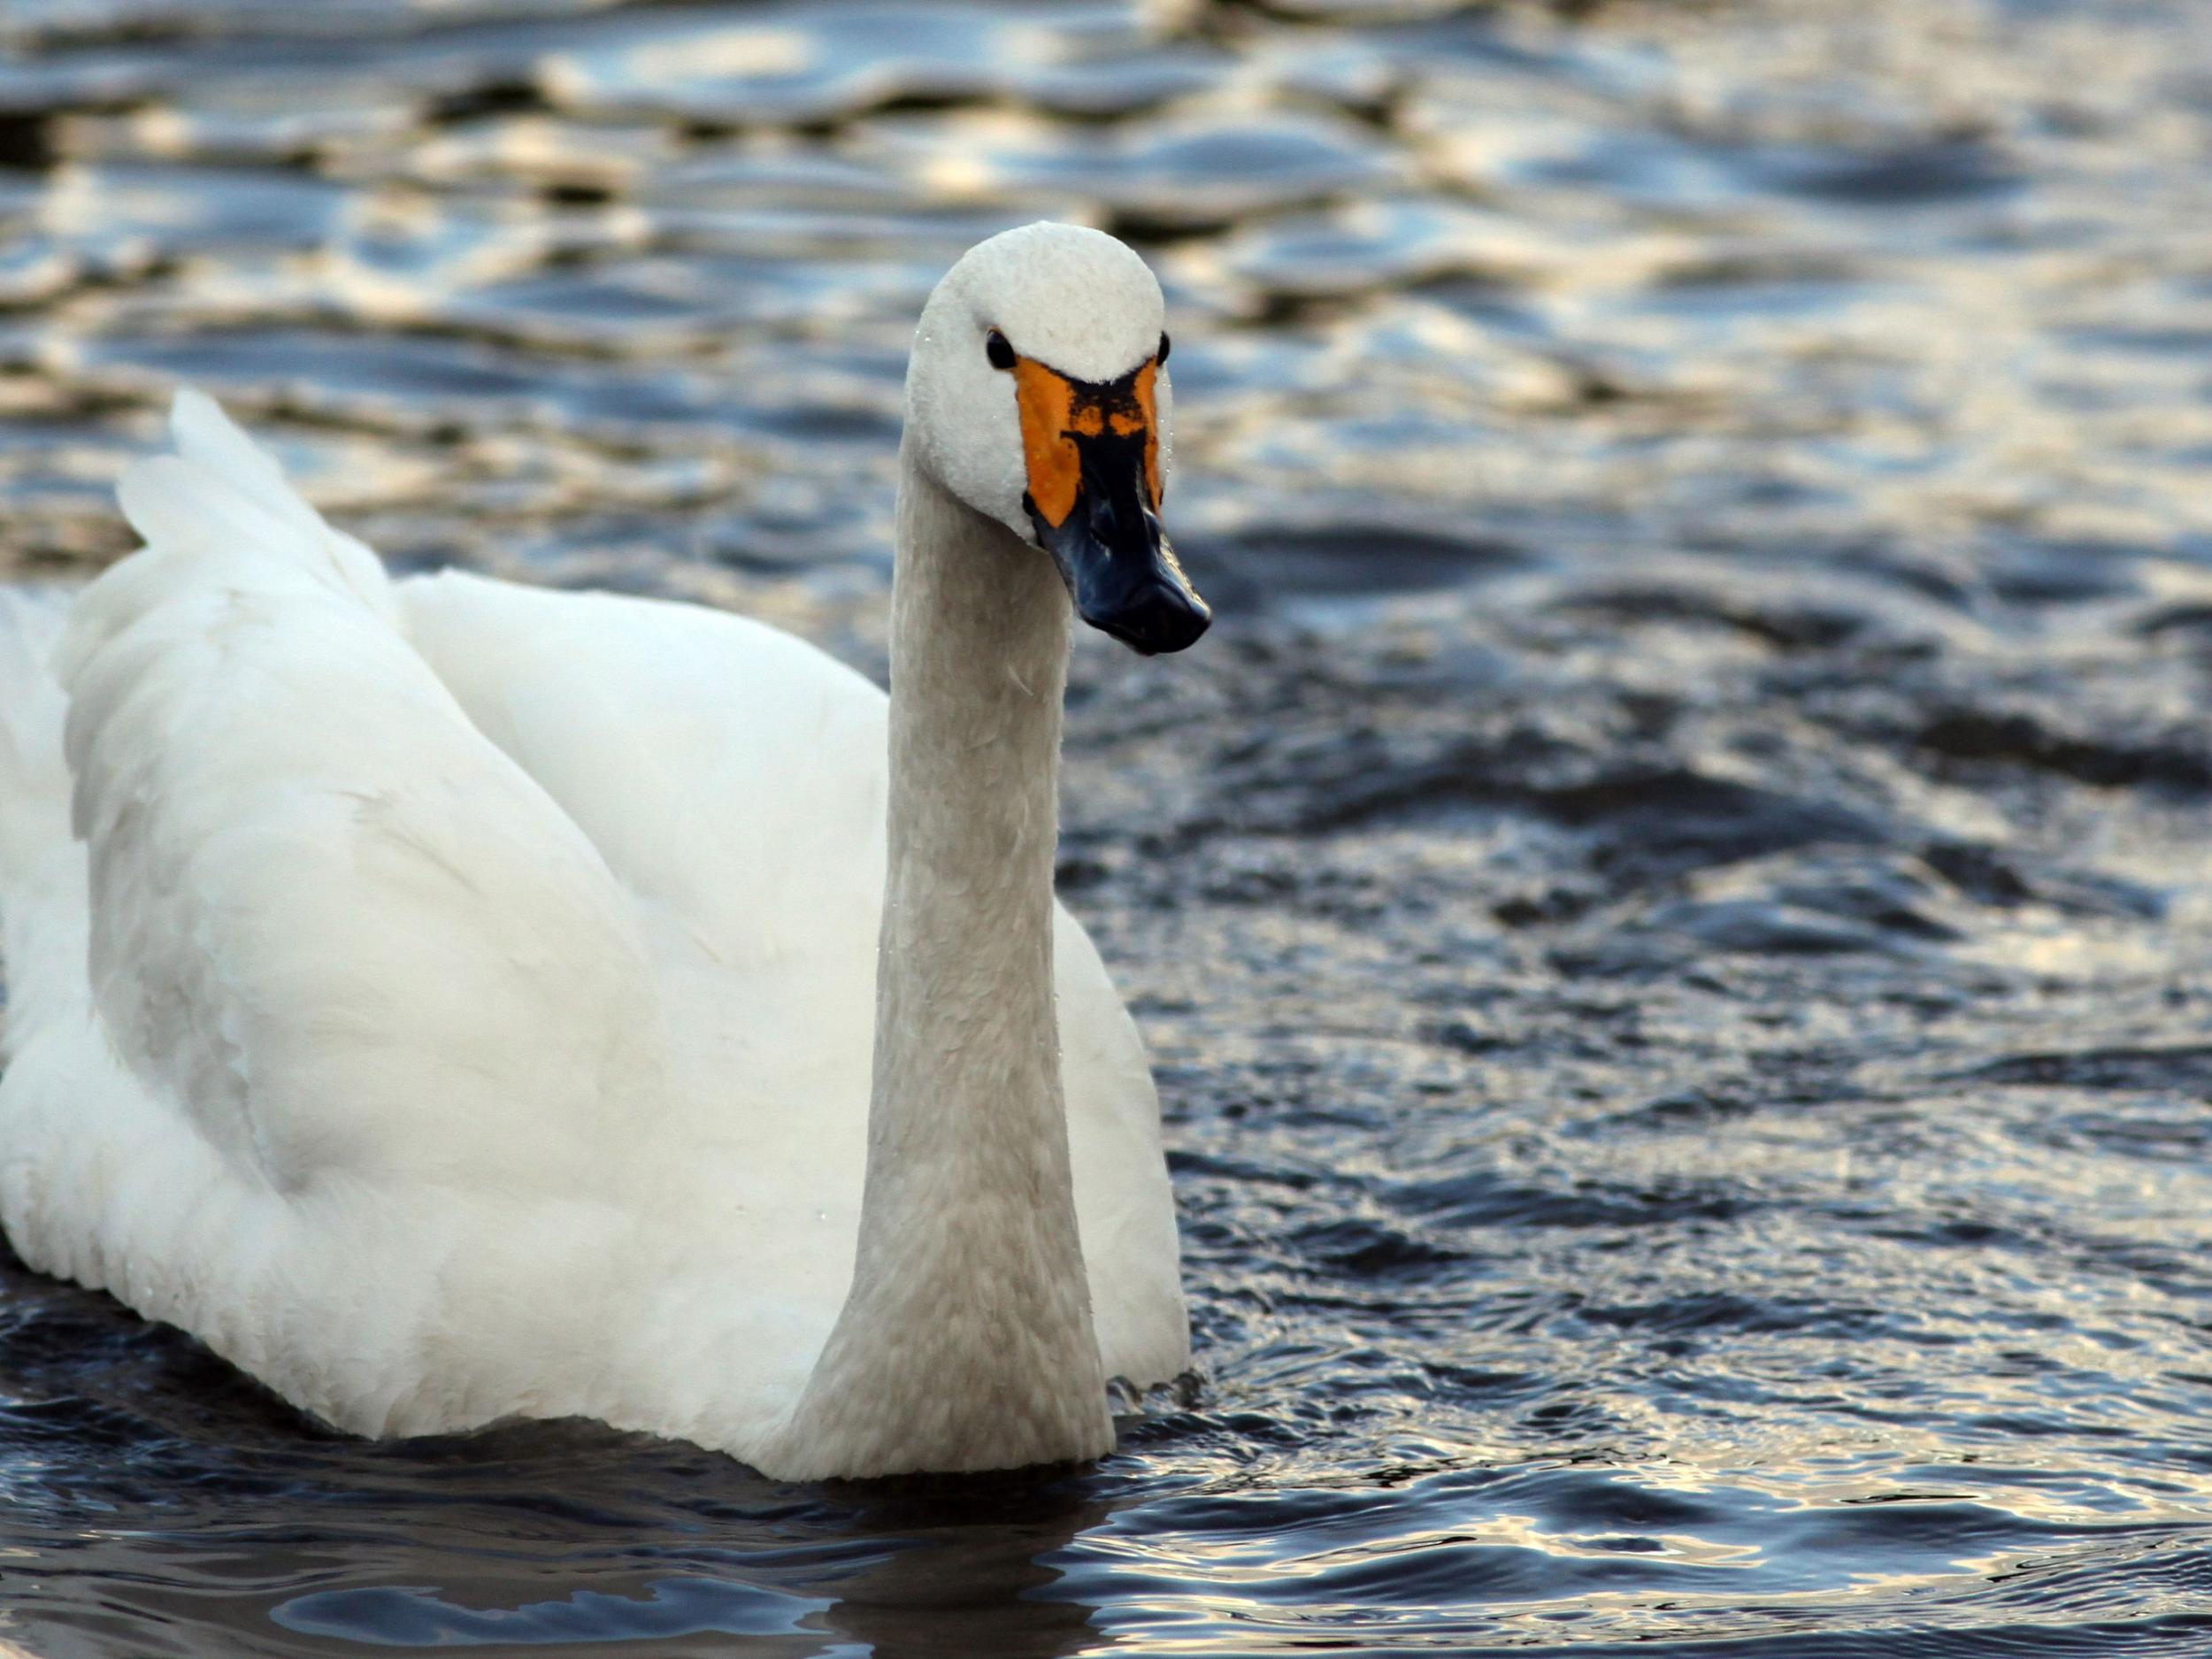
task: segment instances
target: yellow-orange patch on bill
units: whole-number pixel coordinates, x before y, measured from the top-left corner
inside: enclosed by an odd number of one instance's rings
[[[1133,390],[1143,426],[1143,450],[1146,483],[1153,508],[1157,511],[1163,499],[1164,487],[1158,452],[1158,425],[1156,403],[1156,387],[1158,367],[1156,359],[1146,363],[1136,373]],[[1120,426],[1118,417],[1117,430],[1125,430]]]
[[[1075,503],[1080,480],[1080,459],[1070,433],[1075,429],[1075,389],[1067,379],[1049,368],[1025,358],[1018,358],[1014,370],[1029,490],[1038,513],[1055,528],[1064,522]]]
[[[1080,457],[1074,438],[1097,438],[1110,430],[1120,438],[1141,437],[1145,483],[1151,505],[1156,510],[1162,496],[1156,405],[1156,363],[1147,363],[1136,371],[1125,393],[1118,385],[1102,390],[1079,387],[1056,371],[1026,358],[1017,358],[1014,371],[1030,497],[1041,515],[1056,529],[1073,509],[1081,481]]]

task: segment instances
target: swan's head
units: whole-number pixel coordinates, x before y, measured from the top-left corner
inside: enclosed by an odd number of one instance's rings
[[[1054,558],[1082,618],[1146,654],[1184,649],[1206,630],[1211,613],[1187,579],[1157,520],[1168,466],[1170,395],[1163,298],[1155,277],[1136,254],[1114,238],[1088,228],[1040,222],[993,237],[970,250],[941,281],[924,310],[908,383],[909,439],[921,465],[949,492]]]

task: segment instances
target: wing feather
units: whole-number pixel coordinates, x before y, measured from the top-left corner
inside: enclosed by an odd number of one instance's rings
[[[614,1118],[658,1085],[658,1024],[649,971],[630,906],[591,842],[519,767],[481,735],[402,634],[380,570],[365,573],[260,453],[208,403],[184,396],[176,419],[179,453],[134,467],[122,495],[148,546],[85,591],[60,655],[77,830],[89,849],[92,1000],[119,1052],[150,1089],[174,1097],[216,1145],[281,1191],[340,1178],[537,1186],[583,1180]]]

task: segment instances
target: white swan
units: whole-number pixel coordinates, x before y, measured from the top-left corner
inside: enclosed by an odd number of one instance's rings
[[[1057,753],[1071,608],[1142,649],[1180,649],[1207,622],[1157,528],[1169,402],[1159,288],[1134,254],[1098,232],[1039,224],[985,242],[956,264],[926,303],[911,362],[899,502],[890,701],[810,646],[758,624],[680,604],[534,590],[457,573],[391,582],[366,547],[326,526],[209,400],[178,396],[173,454],[130,468],[119,494],[146,547],[85,588],[62,622],[18,595],[0,621],[0,892],[11,999],[0,1102],[0,1222],[26,1260],[184,1328],[305,1409],[364,1435],[454,1431],[509,1416],[583,1415],[722,1449],[784,1479],[983,1469],[1100,1455],[1114,1443],[1105,1379],[1164,1380],[1188,1363],[1174,1223],[1146,1058],[1091,943],[1052,897]]]

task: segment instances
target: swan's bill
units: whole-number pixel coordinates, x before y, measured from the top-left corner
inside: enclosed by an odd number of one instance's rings
[[[1146,655],[1179,651],[1195,642],[1210,623],[1210,610],[1188,580],[1157,522],[1161,485],[1155,391],[1158,362],[1150,358],[1112,382],[1079,381],[1035,360],[1017,356],[1014,366],[1028,487],[1023,500],[1039,543],[1054,556],[1083,619]]]

